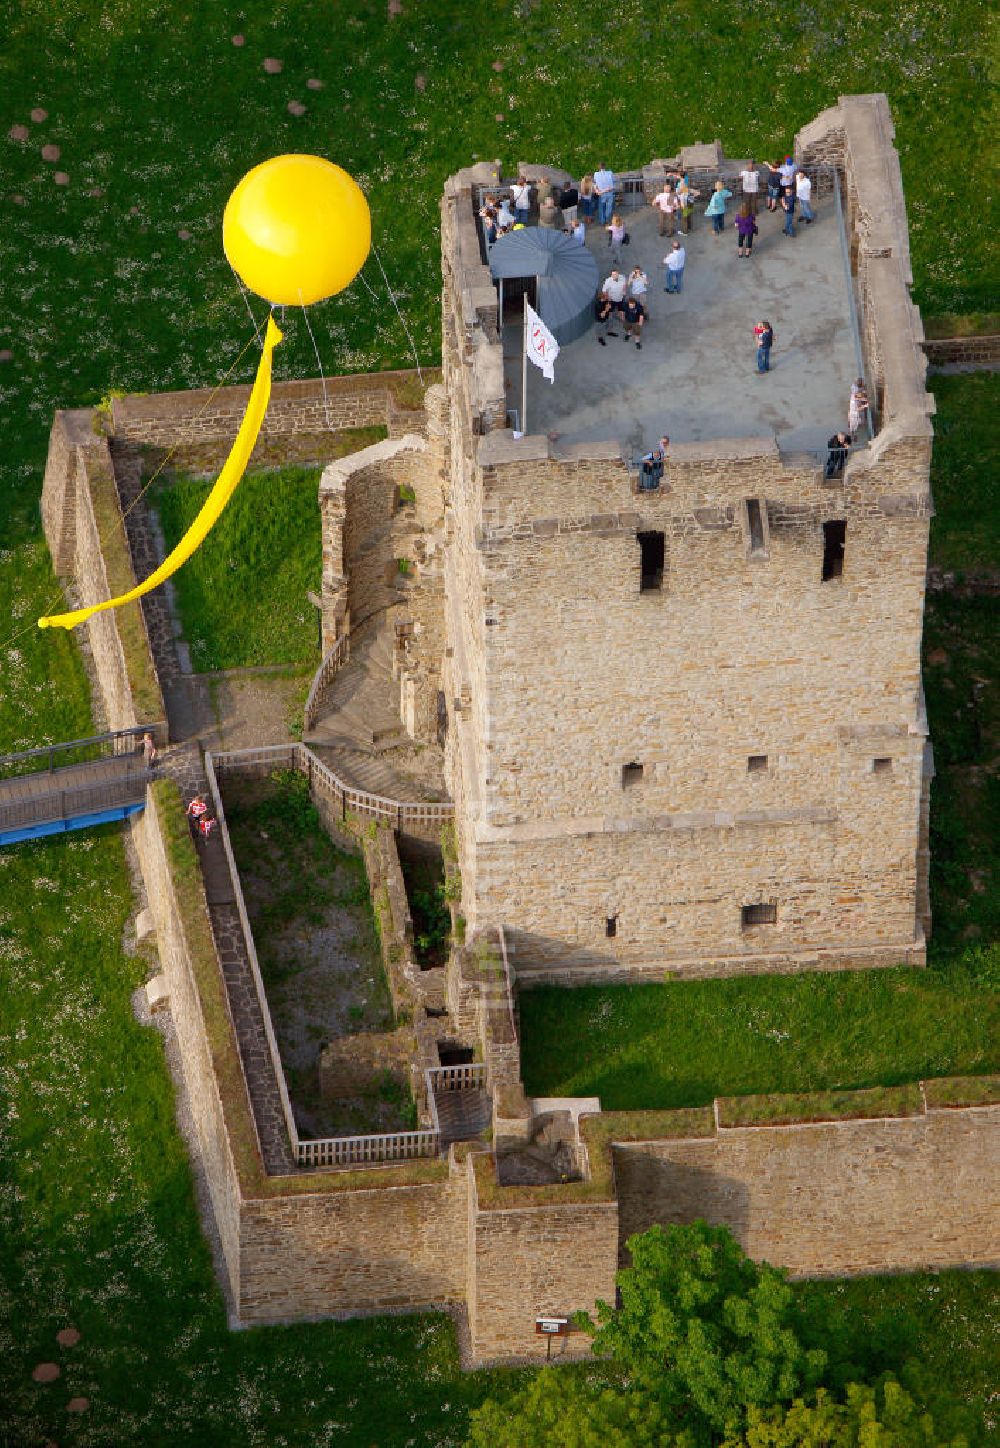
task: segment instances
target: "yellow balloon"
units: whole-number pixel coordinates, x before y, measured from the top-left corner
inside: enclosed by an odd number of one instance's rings
[[[223,220],[223,246],[230,264],[249,289],[274,304],[310,304],[341,291],[353,280],[368,256],[371,237],[370,214],[366,198],[354,179],[343,169],[322,158],[310,155],[288,154],[272,158],[251,170],[238,184],[227,203]]]

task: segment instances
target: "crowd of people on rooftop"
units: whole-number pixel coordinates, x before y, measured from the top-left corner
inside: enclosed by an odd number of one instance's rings
[[[608,338],[621,336],[641,351],[643,330],[649,319],[649,277],[640,265],[627,269],[624,251],[631,241],[623,213],[615,209],[618,179],[603,160],[592,174],[562,184],[543,173],[534,182],[522,173],[510,189],[510,197],[486,193],[479,212],[488,248],[508,232],[522,228],[537,214],[538,225],[563,231],[584,246],[590,227],[605,228],[611,265],[594,301],[597,343],[606,348]],[[797,218],[808,227],[816,220],[812,204],[812,179],[790,154],[780,161],[757,163],[752,156],[732,181],[738,197],[724,178],[716,179],[707,195],[704,215],[711,221],[713,239],[725,234],[729,203],[736,202],[733,219],[738,258],[751,258],[762,200],[766,211],[782,215],[782,235],[795,239]],[[696,205],[703,191],[694,185],[687,169],[667,169],[660,189],[648,201],[658,217],[658,235],[671,243],[663,261],[663,291],[669,294],[681,294],[687,257],[685,238],[691,231]],[[827,479],[841,476],[848,452],[867,420],[870,405],[862,378],[851,386],[847,423],[828,441]],[[770,372],[775,334],[770,322],[762,318],[752,327],[758,377]],[[668,439],[661,438],[659,448],[647,453],[643,461],[643,480],[662,473]]]

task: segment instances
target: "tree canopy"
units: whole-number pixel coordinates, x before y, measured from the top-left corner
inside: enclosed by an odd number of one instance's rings
[[[561,1448],[804,1448],[944,1448],[929,1416],[890,1374],[874,1385],[848,1384],[841,1402],[829,1391],[827,1352],[801,1340],[793,1292],[782,1270],[749,1260],[728,1230],[699,1222],[686,1226],[655,1227],[628,1240],[631,1265],[618,1273],[620,1307],[598,1302],[596,1321],[581,1313],[576,1325],[593,1336],[593,1353],[606,1364],[542,1369],[520,1393],[501,1405],[489,1400],[473,1415],[469,1448],[522,1448],[525,1443],[550,1443]],[[945,1448],[964,1448],[962,1439],[954,1439]]]

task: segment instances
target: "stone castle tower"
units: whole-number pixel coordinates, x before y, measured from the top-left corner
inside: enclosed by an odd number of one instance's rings
[[[841,238],[840,283],[873,403],[874,433],[837,479],[825,480],[822,457],[765,435],[719,436],[674,443],[660,488],[639,491],[610,410],[606,439],[511,432],[498,301],[476,219],[481,187],[497,179],[485,166],[451,177],[442,203],[444,383],[450,406],[446,491],[447,756],[470,929],[502,922],[515,951],[518,979],[577,980],[922,963],[927,929],[927,814],[932,763],[922,695],[920,652],[929,517],[932,398],[925,392],[920,316],[911,302],[906,212],[885,97],[846,97],[797,135],[795,149]],[[676,159],[704,189],[742,169],[715,146],[695,146]],[[647,199],[662,185],[663,162],[640,175]]]

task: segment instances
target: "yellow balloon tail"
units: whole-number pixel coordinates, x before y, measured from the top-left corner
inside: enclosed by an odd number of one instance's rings
[[[217,521],[242,477],[258,437],[270,398],[272,374],[272,356],[274,348],[282,339],[281,332],[271,315],[268,320],[262,353],[250,398],[231,450],[203,506],[187,532],[159,567],[143,582],[125,594],[79,610],[40,618],[37,623],[40,628],[57,627],[71,629],[86,621],[94,614],[136,600],[165,581],[192,556]]]

